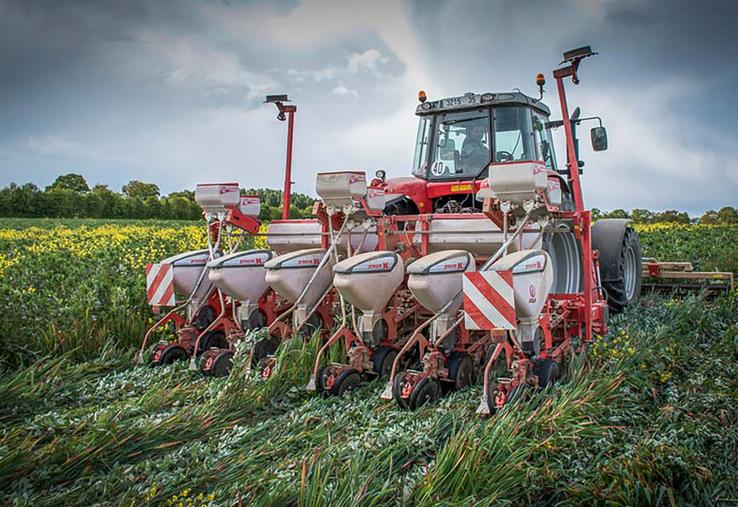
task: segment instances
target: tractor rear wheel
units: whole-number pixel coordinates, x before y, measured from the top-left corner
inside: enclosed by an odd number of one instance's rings
[[[606,293],[609,307],[612,313],[619,313],[629,306],[635,305],[640,297],[642,278],[642,270],[641,247],[640,242],[635,231],[627,225],[627,221],[616,219],[605,219],[597,221],[592,227],[592,248],[599,250],[600,273],[603,287]]]

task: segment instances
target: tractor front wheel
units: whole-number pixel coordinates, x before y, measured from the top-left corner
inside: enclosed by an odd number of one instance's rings
[[[637,234],[628,224],[627,220],[615,219],[603,219],[595,223],[592,227],[592,248],[599,251],[600,272],[603,286],[611,312],[619,313],[629,306],[635,305],[640,297],[642,278],[642,269],[641,246]]]

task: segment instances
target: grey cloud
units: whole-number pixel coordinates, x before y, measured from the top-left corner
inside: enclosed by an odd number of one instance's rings
[[[346,5],[341,2],[312,2],[306,14],[297,0],[207,1],[42,1],[0,0],[0,184],[31,179],[43,186],[61,171],[76,170],[116,188],[131,178],[156,180],[164,191],[176,190],[204,179],[236,178],[246,185],[280,185],[284,130],[261,98],[266,93],[287,92],[299,107],[295,159],[298,191],[312,191],[315,170],[387,168],[390,175],[407,174],[414,139],[413,94],[425,87],[431,96],[518,88],[533,95],[535,72],[552,70],[563,50],[589,43],[602,54],[584,65],[581,87],[570,88],[572,102],[581,103],[585,114],[601,113],[610,129],[612,147],[605,155],[586,152],[587,193],[593,206],[687,207],[694,212],[736,201],[738,165],[733,159],[738,137],[738,109],[732,97],[738,70],[735,54],[737,1],[695,2],[687,0],[644,2],[633,0],[544,2],[529,0],[414,1],[398,11],[390,1],[356,4],[357,19],[344,31]],[[386,27],[405,11],[409,17],[409,34],[387,33]],[[546,99],[555,111],[555,86],[548,82]],[[298,12],[286,34],[280,21]],[[275,33],[265,33],[259,23],[269,20]],[[696,191],[685,182],[700,183],[703,191]],[[358,19],[370,12],[371,23]]]

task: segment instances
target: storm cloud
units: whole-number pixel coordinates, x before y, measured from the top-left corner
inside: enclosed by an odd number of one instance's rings
[[[534,74],[544,71],[549,77],[545,99],[558,118],[557,98],[550,74],[565,50],[588,44],[601,54],[583,63],[580,86],[570,87],[570,106],[581,105],[583,116],[601,115],[610,133],[610,150],[595,154],[585,147],[585,194],[589,205],[607,209],[618,207],[677,208],[695,213],[738,203],[738,110],[732,91],[738,77],[737,34],[738,3],[730,0],[702,3],[688,1],[578,0],[555,2],[496,0],[389,2],[317,1],[47,1],[0,0],[0,184],[31,181],[44,186],[60,173],[73,171],[117,189],[131,178],[154,181],[166,192],[193,187],[199,181],[237,180],[244,186],[281,186],[285,129],[262,99],[267,93],[288,93],[298,106],[295,149],[295,190],[312,194],[315,171],[385,168],[391,177],[408,174],[415,134],[414,111],[417,89],[426,89],[430,97],[517,88],[534,96]]]

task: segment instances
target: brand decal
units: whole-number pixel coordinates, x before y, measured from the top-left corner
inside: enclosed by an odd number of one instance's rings
[[[537,301],[536,294],[536,289],[535,287],[532,283],[529,287],[529,296],[530,296],[528,300],[529,303],[534,303]]]
[[[388,256],[370,260],[355,266],[351,271],[355,273],[364,272],[386,272],[390,271],[395,267],[396,261],[395,256]]]
[[[309,257],[300,257],[291,259],[281,264],[282,268],[291,268],[311,267],[320,265],[321,256],[317,255],[314,255]]]
[[[468,257],[461,256],[459,257],[454,257],[438,263],[432,266],[428,271],[431,273],[450,273],[464,271],[468,266],[469,261]]]
[[[537,256],[527,259],[513,268],[513,274],[522,274],[534,272],[538,272],[543,270],[545,266],[545,257],[542,255],[537,255]]]
[[[229,193],[238,192],[238,188],[234,186],[221,186],[219,189],[219,193],[222,194]]]
[[[458,184],[456,185],[451,185],[450,190],[452,192],[462,192],[471,191],[472,189],[472,185],[470,184]]]

